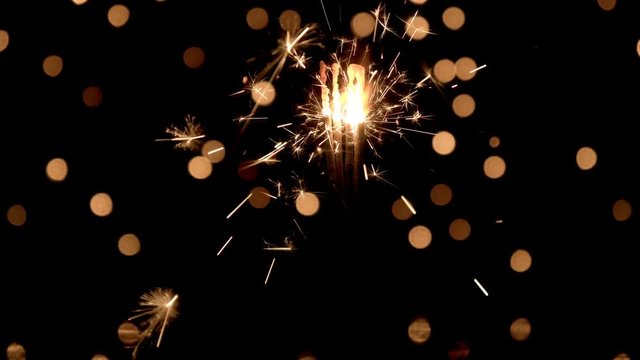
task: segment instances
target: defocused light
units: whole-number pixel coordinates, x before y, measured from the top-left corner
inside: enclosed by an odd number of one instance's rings
[[[630,356],[625,353],[621,353],[617,355],[613,360],[629,360],[631,359]]]
[[[392,213],[395,218],[399,220],[404,220],[409,219],[412,215],[411,209],[410,209],[405,201],[401,198],[400,198],[393,203],[392,208]]]
[[[313,354],[305,352],[299,355],[298,360],[317,360],[317,359]]]
[[[579,168],[583,170],[587,170],[591,169],[596,165],[597,161],[597,154],[593,148],[587,147],[583,147],[578,150],[576,157],[576,161]]]
[[[188,162],[188,171],[190,175],[196,179],[202,180],[207,178],[211,175],[213,168],[211,163],[207,157],[201,156],[195,156]]]
[[[97,86],[89,86],[84,89],[82,96],[83,101],[86,106],[94,108],[100,105],[102,101],[102,93],[101,89]]]
[[[636,49],[638,56],[640,56],[640,40],[638,40],[637,44]],[[1,44],[1,40],[0,42]]]
[[[454,136],[450,132],[444,131],[439,131],[432,139],[432,146],[435,152],[441,155],[447,155],[451,154],[454,150],[456,146],[456,141]]]
[[[45,74],[51,77],[57,77],[61,72],[63,68],[63,61],[61,57],[56,55],[50,55],[44,59],[42,66],[43,66],[43,70]]]
[[[251,9],[247,12],[246,21],[249,27],[254,30],[262,30],[267,26],[269,19],[267,11],[264,8],[256,7]]]
[[[46,174],[48,178],[52,181],[57,182],[63,181],[66,177],[68,173],[68,168],[67,164],[65,160],[61,158],[54,158],[47,163],[46,170]]]
[[[367,12],[361,12],[352,17],[351,23],[351,29],[353,34],[359,38],[363,38],[368,36],[372,34],[376,25],[375,19],[373,15]]]
[[[246,181],[254,180],[257,177],[258,173],[258,168],[252,164],[252,161],[245,161],[241,163],[240,163],[238,167],[238,176],[242,179]]]
[[[414,343],[419,344],[425,343],[431,335],[431,329],[430,324],[426,319],[422,317],[418,317],[412,321],[408,328],[408,333],[409,337]]]
[[[617,1],[618,0],[598,0],[598,4],[603,10],[608,11],[613,10],[616,5]]]
[[[266,188],[262,187],[256,187],[251,190],[251,196],[249,199],[250,204],[255,208],[260,209],[264,208],[269,205],[270,199],[270,193]]]
[[[22,205],[17,204],[10,207],[7,212],[7,219],[10,224],[16,226],[23,226],[26,222],[27,215],[26,210]]]
[[[429,23],[424,17],[420,16],[413,16],[407,19],[405,23],[405,32],[407,36],[408,36],[410,40],[422,40],[428,35],[429,31]]]
[[[122,235],[119,239],[118,244],[118,248],[120,252],[124,255],[128,256],[132,256],[138,254],[141,248],[140,242],[136,235],[130,233]]]
[[[202,155],[208,158],[210,162],[215,164],[220,162],[224,159],[225,155],[225,149],[224,145],[220,142],[216,140],[208,140],[202,147],[201,151]]]
[[[461,241],[465,240],[469,237],[471,232],[471,228],[470,224],[467,220],[463,219],[454,219],[450,224],[449,229],[449,233],[451,237],[455,240]]]
[[[423,249],[429,246],[432,240],[432,234],[429,228],[425,226],[419,225],[414,227],[410,231],[408,236],[410,244],[417,249]]]
[[[194,69],[199,68],[204,64],[205,58],[205,54],[203,50],[198,47],[194,46],[186,49],[183,54],[183,61],[188,68]]]
[[[442,19],[446,27],[452,30],[458,30],[464,25],[465,21],[465,14],[463,10],[457,7],[449,7],[443,12]]]
[[[514,340],[521,341],[526,340],[529,336],[531,332],[531,325],[529,321],[525,318],[518,318],[511,324],[510,331],[511,335]]]
[[[275,89],[271,83],[267,81],[259,81],[252,86],[251,91],[251,97],[255,103],[261,106],[266,106],[270,105],[273,101],[276,95]]]
[[[91,360],[110,360],[105,355],[101,354],[96,354],[92,356]]]
[[[434,74],[437,80],[442,83],[447,83],[451,81],[455,78],[456,74],[456,67],[453,61],[446,59],[441,59],[435,64],[434,69]]]
[[[410,0],[411,3],[418,5],[422,5],[426,3],[428,1],[426,0]]]
[[[512,255],[510,261],[510,265],[513,270],[521,273],[527,271],[531,267],[532,263],[532,258],[528,251],[521,249],[517,249]]]
[[[8,345],[6,352],[7,356],[7,360],[25,360],[26,358],[26,352],[25,348],[21,344],[14,342],[13,342]]]
[[[500,138],[496,136],[493,136],[489,139],[489,143],[490,147],[495,148],[497,148],[500,144]]]
[[[502,177],[506,170],[506,164],[504,160],[499,156],[489,156],[485,161],[483,165],[483,169],[486,176],[492,179],[496,179]]]
[[[88,1],[86,0],[72,0],[73,3],[77,5],[81,5],[86,3]]]
[[[320,205],[318,197],[314,194],[309,192],[300,192],[296,199],[295,204],[297,211],[301,214],[307,216],[311,216],[317,213],[319,209],[319,205]]]
[[[629,202],[624,199],[619,199],[614,203],[613,208],[613,215],[616,221],[626,221],[631,217],[632,213],[632,208]]]
[[[452,360],[465,360],[469,358],[470,352],[469,346],[463,341],[456,341],[448,352],[449,359]]]
[[[431,189],[430,196],[431,200],[435,205],[442,206],[449,204],[452,199],[452,190],[448,185],[444,184],[437,184]]]
[[[9,42],[9,35],[7,31],[3,30],[0,29],[0,52],[4,51],[8,46]]]
[[[471,115],[475,110],[475,101],[471,95],[465,94],[460,94],[454,99],[453,104],[453,110],[456,115],[461,118],[465,118]]]
[[[124,345],[128,346],[136,344],[140,339],[140,331],[136,325],[132,323],[128,322],[123,322],[118,329],[118,338]]]
[[[300,29],[301,23],[301,18],[298,12],[294,10],[286,10],[281,13],[279,20],[280,25],[283,30],[291,33],[292,34],[296,33]]]
[[[111,213],[113,209],[113,205],[111,197],[105,193],[97,193],[90,199],[90,208],[93,213],[97,216],[103,217],[107,216]]]
[[[111,25],[117,28],[121,27],[125,25],[129,19],[130,14],[129,9],[125,6],[121,4],[116,4],[111,7],[108,12],[108,19]]]
[[[476,62],[472,58],[466,57],[462,57],[456,61],[455,66],[456,75],[460,80],[465,81],[471,80],[475,75],[477,71],[472,71],[478,68]]]

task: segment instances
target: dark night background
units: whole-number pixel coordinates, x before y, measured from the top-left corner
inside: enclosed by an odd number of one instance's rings
[[[639,184],[636,122],[640,111],[639,3],[620,0],[612,11],[601,10],[596,1],[429,1],[421,6],[388,0],[387,11],[404,18],[417,10],[428,19],[435,34],[411,43],[390,38],[386,54],[404,53],[400,64],[413,76],[440,59],[468,56],[487,66],[457,88],[425,89],[421,106],[431,117],[424,130],[445,129],[455,134],[458,146],[449,157],[434,154],[429,136],[409,134],[414,149],[395,138],[385,144],[382,165],[397,188],[373,181],[363,182],[354,197],[344,200],[317,168],[285,157],[283,163],[259,167],[256,179],[244,180],[237,174],[242,162],[260,157],[280,134],[273,126],[293,114],[311,86],[310,73],[287,67],[274,83],[278,95],[273,105],[258,112],[270,120],[254,120],[243,134],[234,119],[251,111],[249,95],[228,96],[242,88],[242,77],[255,73],[282,34],[277,18],[284,9],[298,10],[304,23],[317,23],[326,45],[346,36],[351,15],[376,8],[378,2],[324,0],[333,29],[329,32],[319,1],[121,1],[132,13],[122,28],[110,26],[106,11],[117,2],[91,0],[79,6],[70,1],[0,1],[0,28],[10,34],[9,46],[0,53],[0,122],[1,126],[0,245],[0,349],[15,341],[25,346],[28,359],[60,358],[89,359],[98,352],[112,359],[129,359],[131,351],[119,342],[117,328],[138,306],[139,296],[155,287],[170,288],[180,295],[179,317],[167,327],[161,348],[144,345],[138,358],[295,359],[310,353],[318,359],[365,358],[450,359],[449,350],[464,341],[472,359],[614,358],[621,353],[640,358],[637,259]],[[187,162],[197,153],[175,149],[172,143],[156,141],[170,125],[182,125],[186,114],[195,116],[209,138],[225,143],[226,157],[206,180],[196,180],[187,172]],[[256,186],[269,186],[269,178],[290,180],[293,169],[321,199],[320,213],[309,218],[296,214],[295,208],[272,203],[264,210],[246,205],[228,220],[224,217]],[[263,240],[276,241],[293,231],[293,216],[304,231],[293,254],[278,255],[268,285],[262,284],[273,257],[262,249]],[[434,235],[431,245],[422,251],[410,247],[406,233],[418,224],[428,225]],[[477,110],[468,118],[458,119],[449,107],[454,96],[464,92],[474,96]],[[414,344],[407,335],[407,327],[416,316],[428,318],[432,331],[427,343]],[[99,191],[110,194],[115,208],[108,217],[97,217],[89,210],[89,198]],[[460,31],[449,31],[441,22],[442,11],[453,4],[465,10],[466,22]],[[396,220],[389,209],[402,194],[411,199],[419,212],[408,220]],[[271,21],[265,30],[253,31],[246,24],[246,12],[257,5],[267,10]],[[489,180],[483,173],[483,160],[499,154],[508,164],[504,177]],[[128,257],[118,253],[117,241],[124,233],[136,233],[142,245],[139,255]],[[431,204],[428,191],[439,182],[453,188],[453,202],[443,208]],[[468,241],[453,241],[447,232],[450,221],[461,216],[473,226]],[[46,178],[45,165],[59,156],[70,166],[66,180],[56,183]],[[510,269],[509,260],[515,249],[527,249],[534,260],[531,269],[521,274]],[[577,167],[576,152],[587,145],[598,153],[597,166],[585,172]],[[520,316],[529,319],[533,332],[524,342],[511,339],[509,327]],[[206,55],[202,68],[190,69],[181,60],[185,48],[198,45]],[[64,60],[63,72],[53,79],[43,73],[42,60],[53,53]],[[102,88],[103,102],[95,109],[83,105],[82,90],[92,85]],[[628,200],[633,212],[627,221],[615,221],[611,209],[618,198]],[[4,215],[14,203],[26,208],[27,222],[13,227]],[[215,255],[231,234],[235,238],[220,256]],[[473,282],[476,277],[490,293],[486,297]],[[488,146],[492,135],[502,140],[498,148]]]

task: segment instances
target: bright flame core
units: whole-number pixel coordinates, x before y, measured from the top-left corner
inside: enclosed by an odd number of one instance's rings
[[[365,78],[365,67],[358,64],[348,64],[346,75],[338,62],[331,65],[331,89],[327,83],[327,66],[321,62],[320,77],[322,85],[322,92],[321,96],[322,106],[322,113],[324,117],[328,118],[330,127],[340,129],[344,124],[350,127],[351,131],[355,132],[359,124],[364,123],[367,118],[369,110],[368,104],[369,90]],[[340,80],[341,75],[347,85],[341,87]]]

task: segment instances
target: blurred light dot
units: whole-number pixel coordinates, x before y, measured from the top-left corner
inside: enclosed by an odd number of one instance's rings
[[[465,94],[460,94],[454,99],[453,104],[453,111],[458,117],[465,118],[471,115],[475,110],[475,101],[471,95]]]
[[[452,199],[452,190],[448,185],[444,184],[437,184],[432,187],[430,194],[430,198],[435,205],[442,206],[446,205],[450,203]]]
[[[26,360],[26,352],[25,348],[21,344],[14,342],[13,342],[8,345],[6,352],[7,354],[7,360]]]
[[[613,360],[629,360],[631,359],[630,356],[625,353],[621,353],[617,355]]]
[[[205,58],[205,54],[203,50],[198,47],[194,46],[186,49],[183,54],[183,61],[188,68],[194,69],[199,68],[204,64]]]
[[[113,209],[113,205],[111,197],[105,193],[97,193],[90,199],[90,208],[93,213],[98,216],[103,217],[107,216],[111,213]]]
[[[367,12],[361,12],[352,17],[351,23],[351,30],[353,34],[360,38],[366,37],[372,34],[376,25],[375,19],[373,15]]]
[[[485,161],[483,167],[484,172],[486,176],[492,179],[496,179],[502,177],[506,170],[506,164],[504,160],[499,156],[489,156]]]
[[[456,74],[456,68],[454,62],[448,59],[441,59],[435,64],[434,69],[434,74],[437,80],[442,83],[447,83],[451,81],[455,78]]]
[[[256,7],[251,9],[247,12],[246,21],[249,27],[254,30],[262,30],[267,26],[269,19],[267,11],[264,8]]]
[[[470,235],[471,231],[471,227],[468,221],[464,219],[454,219],[450,224],[449,229],[449,233],[451,237],[455,240],[462,241],[467,239]]]
[[[257,176],[258,174],[258,170],[257,166],[253,165],[253,161],[245,161],[241,163],[240,163],[238,167],[238,174],[240,178],[246,181],[254,180]]]
[[[462,57],[456,61],[455,66],[456,75],[460,80],[465,81],[471,80],[475,76],[476,72],[474,70],[478,67],[476,63],[472,58],[466,57]]]
[[[317,359],[313,354],[305,352],[299,355],[298,360],[317,360]]]
[[[456,341],[453,345],[448,351],[448,355],[450,360],[465,360],[469,358],[470,352],[469,346],[463,341]]]
[[[26,222],[27,215],[26,210],[22,205],[17,204],[10,207],[7,212],[7,219],[10,224],[16,226],[23,226]]]
[[[279,22],[282,29],[289,32],[293,34],[297,32],[300,28],[301,24],[301,18],[298,12],[294,10],[286,10],[281,13],[279,18]]]
[[[489,143],[490,147],[495,148],[499,147],[500,143],[500,138],[496,136],[492,136],[489,140]]]
[[[636,50],[638,54],[639,57],[640,55],[640,40],[638,40]],[[0,42],[1,44],[1,40]]]
[[[92,356],[91,360],[110,360],[105,355],[101,354],[96,354]]]
[[[63,68],[63,61],[61,57],[56,55],[50,55],[44,59],[42,66],[45,74],[51,77],[55,77],[59,75]]]
[[[81,5],[86,3],[88,1],[86,0],[72,0],[73,3],[77,5]]]
[[[97,86],[89,86],[84,89],[82,96],[83,101],[86,106],[93,108],[99,106],[102,101],[102,93],[101,89]]]
[[[510,265],[513,270],[521,273],[527,271],[531,267],[532,263],[532,258],[528,251],[521,249],[517,249],[512,255],[510,261]]]
[[[576,161],[579,168],[583,170],[587,170],[591,169],[596,165],[597,161],[597,154],[593,148],[587,147],[583,147],[578,150],[576,157]]]
[[[251,93],[252,98],[255,103],[261,106],[266,106],[270,105],[273,101],[275,97],[276,93],[275,89],[271,83],[267,81],[261,81],[256,83],[252,86]]]
[[[46,170],[46,174],[48,178],[52,181],[57,182],[63,181],[66,177],[68,173],[68,168],[67,164],[65,160],[61,158],[54,158],[47,163]]]
[[[613,10],[616,5],[617,1],[615,0],[597,0],[598,4],[603,10],[608,11]]]
[[[137,236],[133,234],[130,233],[122,235],[119,239],[118,244],[118,250],[124,255],[128,256],[132,256],[138,254],[141,248],[141,244]]]
[[[256,187],[251,190],[251,196],[249,199],[250,204],[255,208],[260,209],[264,208],[269,205],[270,199],[270,193],[266,188],[262,187]]]
[[[422,5],[426,3],[428,1],[426,0],[410,0],[411,3],[418,5]]]
[[[297,211],[301,214],[307,216],[311,216],[317,213],[319,209],[319,205],[320,205],[318,197],[314,194],[309,192],[301,192],[296,199],[295,203]]]
[[[393,203],[392,208],[392,213],[395,218],[399,220],[404,220],[409,219],[412,215],[412,213],[410,209],[405,202],[400,198]]]
[[[526,340],[529,336],[531,332],[531,325],[529,321],[525,318],[518,318],[511,324],[510,331],[511,335],[514,340],[521,341]]]
[[[423,249],[429,246],[432,240],[432,234],[429,228],[425,226],[419,225],[414,227],[410,231],[408,236],[410,244],[417,249]]]
[[[219,141],[215,140],[208,140],[202,147],[201,151],[202,155],[208,158],[210,162],[215,164],[220,162],[224,159],[225,155],[225,148],[223,144]]]
[[[623,199],[619,199],[614,203],[613,208],[613,215],[616,221],[626,221],[631,217],[632,213],[632,208],[629,202]]]
[[[202,180],[208,178],[212,173],[213,168],[211,163],[207,157],[201,156],[195,156],[188,162],[188,171],[190,175],[196,179]]]
[[[121,27],[125,25],[129,19],[130,14],[129,9],[125,6],[121,4],[116,4],[111,7],[108,12],[108,19],[111,25],[117,28]]]
[[[420,16],[413,16],[407,19],[405,23],[405,31],[410,40],[422,40],[428,35],[429,31],[429,23],[424,17]]]
[[[431,335],[431,327],[429,322],[424,317],[415,318],[411,323],[408,328],[408,333],[409,337],[414,343],[419,344],[425,343]]]
[[[442,19],[446,27],[452,30],[458,30],[464,25],[465,21],[465,14],[463,10],[458,7],[449,7],[443,12]]]
[[[432,139],[432,146],[435,152],[441,155],[447,155],[451,154],[454,150],[456,146],[456,141],[454,136],[450,132],[444,131],[439,131]]]
[[[0,52],[4,51],[8,46],[9,42],[9,35],[7,31],[3,30],[0,29]]]
[[[126,346],[137,344],[140,339],[140,331],[136,325],[132,323],[128,322],[123,322],[119,327],[117,332],[119,340]]]

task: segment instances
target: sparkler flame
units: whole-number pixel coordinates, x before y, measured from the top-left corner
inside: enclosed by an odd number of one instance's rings
[[[144,329],[139,336],[139,340],[132,353],[132,358],[135,360],[138,352],[139,348],[145,340],[151,337],[154,333],[159,332],[158,338],[156,343],[156,347],[160,346],[164,333],[166,327],[169,321],[176,318],[178,314],[177,309],[177,303],[178,295],[173,293],[172,289],[166,289],[156,288],[142,295],[140,303],[141,308],[135,311],[140,313],[130,317],[129,320],[147,317],[142,323]]]

